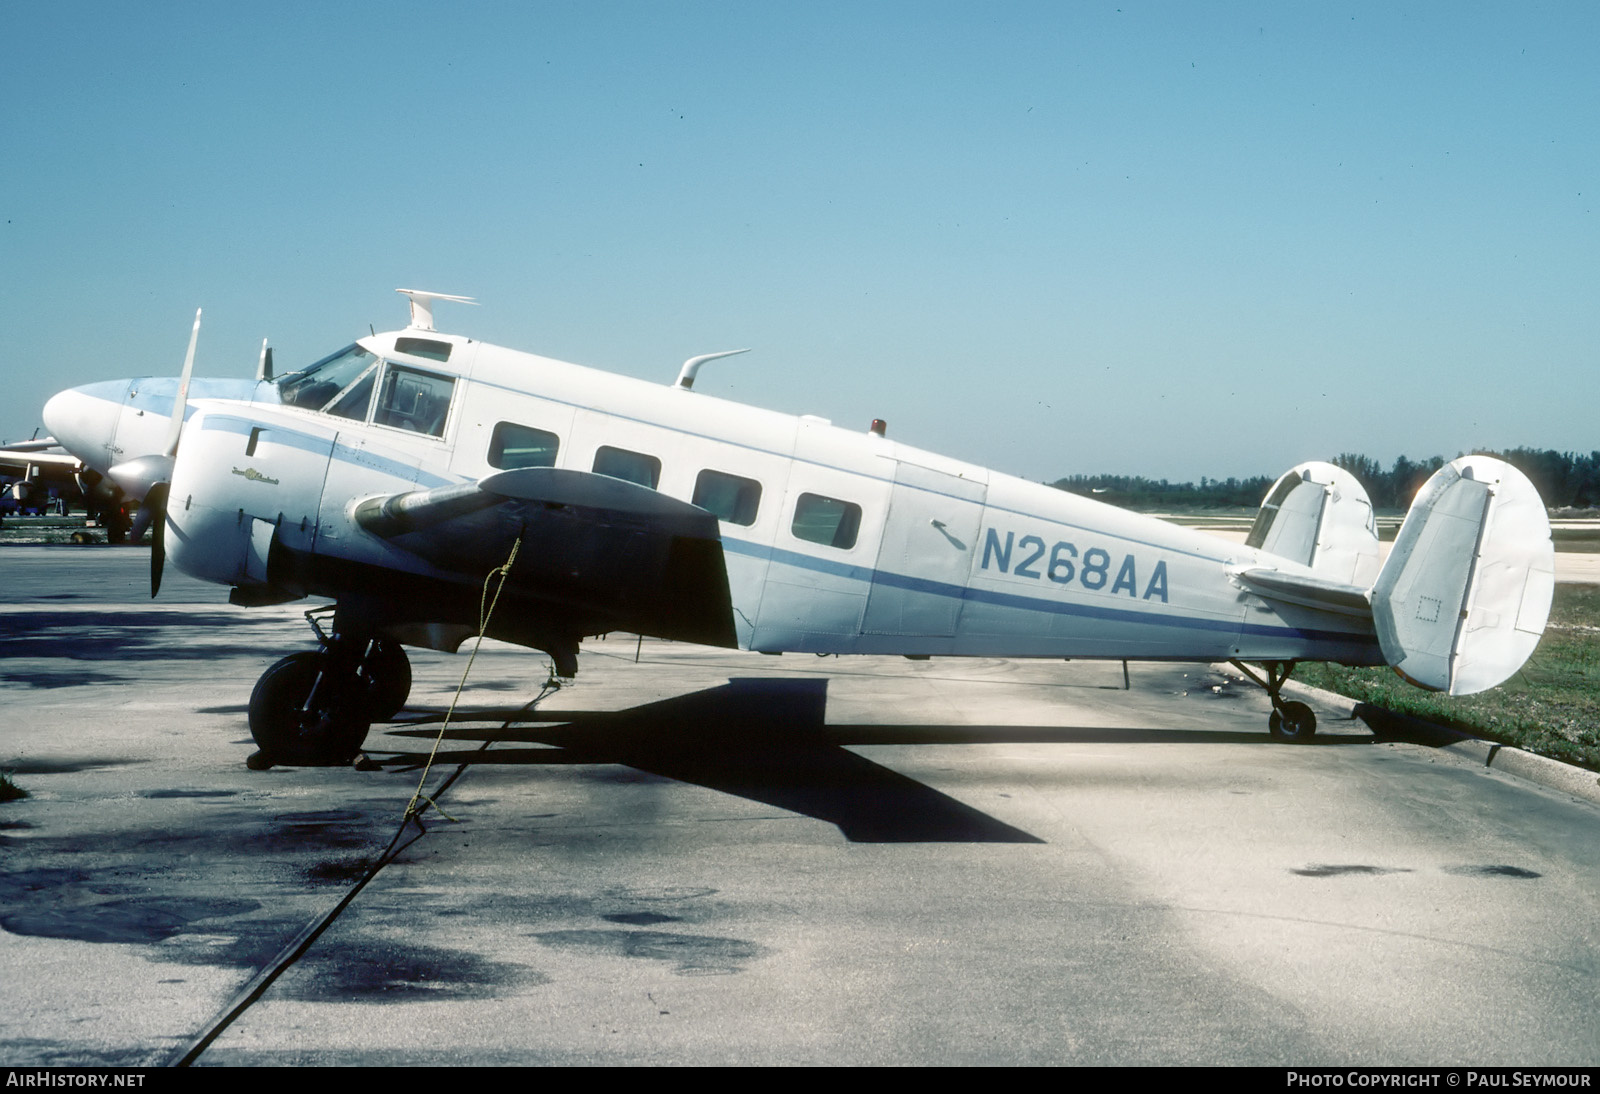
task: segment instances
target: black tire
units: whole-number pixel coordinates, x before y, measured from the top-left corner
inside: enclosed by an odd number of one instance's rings
[[[1269,730],[1273,736],[1289,742],[1307,742],[1314,736],[1316,728],[1316,718],[1314,712],[1307,704],[1296,701],[1283,703],[1280,709],[1275,709],[1269,717]]]
[[[305,651],[282,658],[261,675],[249,703],[249,723],[254,740],[270,762],[294,766],[329,766],[349,763],[359,751],[369,729],[365,687],[353,673],[342,680],[323,680],[316,708],[309,712],[303,709],[329,660],[323,652]]]
[[[371,721],[388,721],[405,706],[412,683],[411,667],[404,648],[397,642],[382,640],[374,643],[361,669],[361,676],[366,685],[367,710]]]

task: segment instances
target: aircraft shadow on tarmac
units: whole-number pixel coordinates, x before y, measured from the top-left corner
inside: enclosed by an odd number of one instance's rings
[[[496,729],[467,728],[447,731],[449,740],[491,740],[502,746],[491,751],[461,750],[439,754],[438,763],[549,764],[615,764],[757,801],[835,824],[853,842],[885,843],[910,842],[1039,843],[1043,841],[921,783],[848,751],[825,720],[827,682],[823,679],[736,679],[720,686],[616,712],[474,711],[459,715],[469,719],[535,722]],[[390,729],[390,735],[432,738],[437,730],[420,726],[439,717],[425,716],[416,729]],[[520,749],[502,747],[520,741],[554,747]]]
[[[451,741],[488,741],[500,746],[489,752],[459,749],[439,753],[437,763],[550,764],[617,764],[775,806],[835,824],[853,842],[968,842],[1035,843],[1043,841],[919,782],[849,751],[846,746],[986,743],[1193,742],[1267,743],[1260,733],[1081,727],[830,725],[826,723],[826,679],[737,678],[724,685],[620,711],[539,712],[527,709],[457,710],[458,720],[506,722],[502,728],[462,727],[445,731]],[[444,714],[412,710],[411,728],[390,728],[389,736],[432,738]],[[506,748],[521,741],[547,747]],[[401,752],[398,758],[407,763],[422,758]]]

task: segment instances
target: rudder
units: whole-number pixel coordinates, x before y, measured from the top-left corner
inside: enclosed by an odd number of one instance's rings
[[[1554,553],[1546,510],[1535,488],[1519,470],[1491,456],[1463,456],[1437,471],[1420,489],[1370,595],[1379,642],[1386,659],[1404,679],[1425,688],[1461,695],[1483,691],[1506,680],[1523,665],[1536,646],[1547,621],[1554,584]]]

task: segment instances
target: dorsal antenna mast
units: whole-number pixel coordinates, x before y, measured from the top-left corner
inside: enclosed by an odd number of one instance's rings
[[[435,331],[432,309],[434,301],[445,301],[477,305],[477,301],[470,297],[402,288],[395,290],[408,298],[410,309],[410,320],[408,328],[423,331]]]
[[[692,357],[684,362],[672,387],[688,390],[691,389],[700,366],[709,361],[750,352],[749,348],[740,349],[706,354]]]

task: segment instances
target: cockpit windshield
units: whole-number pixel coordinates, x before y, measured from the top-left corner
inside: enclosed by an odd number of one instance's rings
[[[330,413],[349,418],[365,419],[378,363],[377,356],[357,345],[351,345],[299,371],[285,374],[276,381],[283,404],[312,409],[324,409]]]

